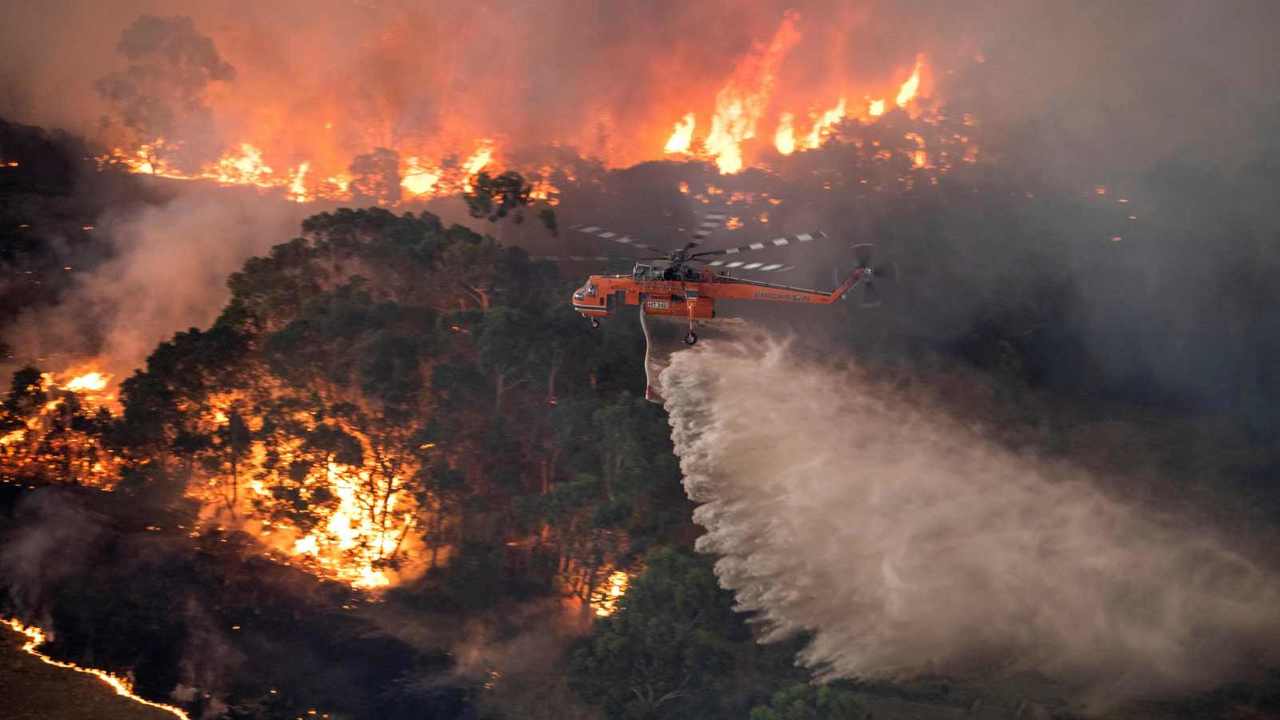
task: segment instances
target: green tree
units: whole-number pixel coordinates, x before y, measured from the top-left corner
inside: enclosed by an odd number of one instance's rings
[[[808,683],[794,685],[775,693],[767,706],[757,706],[751,710],[750,720],[870,720],[872,714],[859,702],[856,693],[837,685],[824,685],[816,687]]]
[[[750,637],[741,619],[733,612],[730,594],[719,588],[706,560],[680,551],[665,549],[649,554],[644,573],[634,578],[615,615],[599,620],[592,634],[575,649],[570,660],[570,684],[588,701],[601,706],[608,717],[644,720],[663,718],[723,717],[721,703],[730,700],[721,693],[734,667],[735,643]]]

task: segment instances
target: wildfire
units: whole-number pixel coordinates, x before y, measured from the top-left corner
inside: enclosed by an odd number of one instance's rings
[[[621,569],[610,573],[606,584],[602,590],[593,600],[591,605],[597,617],[608,617],[615,613],[618,608],[619,601],[625,594],[629,585],[630,576]]]
[[[315,181],[312,161],[303,161],[283,171],[276,170],[266,161],[266,152],[251,142],[241,142],[214,161],[192,171],[179,170],[168,158],[183,148],[181,143],[158,139],[131,150],[116,148],[97,158],[100,165],[114,165],[135,173],[186,181],[210,181],[225,186],[248,186],[280,192],[289,200],[300,203],[312,202],[321,199],[343,201],[351,199],[352,176],[347,171],[339,171]],[[492,163],[497,155],[497,145],[490,139],[480,139],[473,153],[451,170],[442,163],[432,163],[417,155],[406,157],[399,168],[400,186],[410,198],[426,198],[470,189],[470,179]]]
[[[703,141],[706,156],[714,161],[722,174],[738,173],[745,165],[744,144],[756,137],[758,127],[772,102],[778,68],[800,38],[796,13],[788,11],[770,43],[755,48],[738,62],[728,80],[717,93],[709,130]],[[795,112],[785,111],[779,112],[773,136],[773,147],[782,155],[792,155],[797,149],[817,149],[851,115],[846,95],[841,95],[828,109],[810,114],[812,122],[806,135],[797,135]],[[664,147],[664,153],[688,153],[693,144],[696,116],[687,112],[674,128]],[[918,56],[911,75],[899,85],[895,97],[896,106],[905,109],[919,98],[924,57]],[[882,97],[867,100],[864,114],[858,116],[866,122],[884,115],[888,102]],[[918,154],[913,157],[913,162],[919,167]]]
[[[793,124],[794,120],[793,114],[789,113],[784,113],[780,116],[778,127],[775,133],[775,147],[782,155],[789,155],[795,151],[796,147],[796,143]]]
[[[832,128],[844,119],[846,114],[846,100],[842,97],[836,106],[824,112],[815,122],[803,145],[805,148],[812,149],[819,147],[822,141],[831,134]]]
[[[691,112],[686,114],[682,120],[676,123],[673,132],[664,147],[664,152],[669,154],[674,153],[685,153],[689,152],[696,124],[696,116]]]
[[[325,484],[338,499],[338,506],[323,526],[296,540],[292,548],[292,555],[308,557],[321,566],[328,575],[358,588],[368,589],[385,588],[393,583],[385,570],[376,566],[384,559],[393,556],[414,524],[412,513],[395,513],[399,494],[386,497],[384,512],[390,516],[391,524],[379,526],[375,513],[368,512],[366,499],[361,497],[361,488],[369,483],[369,473],[331,462],[324,479]]]
[[[896,104],[900,107],[906,107],[916,96],[919,89],[922,60],[918,58],[912,74],[908,80],[904,82],[899,91],[896,98]]]
[[[425,195],[431,193],[442,177],[442,173],[439,168],[425,164],[416,156],[412,156],[406,159],[401,185],[404,190],[413,195]]]
[[[107,387],[109,380],[109,376],[97,371],[91,371],[74,377],[66,383],[65,387],[69,390],[82,393],[87,391],[98,392],[103,390]]]
[[[119,695],[143,705],[163,711],[183,720],[190,720],[190,716],[183,710],[175,706],[154,702],[141,697],[134,693],[132,682],[129,678],[98,669],[82,667],[74,663],[56,660],[38,650],[47,640],[46,633],[38,627],[26,625],[16,619],[5,619],[4,623],[16,632],[27,637],[22,650],[49,665],[60,668],[67,669],[94,677],[110,687]]]
[[[797,25],[798,14],[789,10],[768,46],[758,46],[738,63],[729,81],[718,93],[710,131],[703,143],[721,172],[730,174],[739,172],[744,164],[741,143],[756,136],[757,125],[771,98],[778,68],[785,57],[801,38]]]
[[[442,197],[470,189],[473,176],[498,162],[528,175],[547,158],[520,160],[506,152],[510,138],[495,137],[493,125],[475,123],[467,113],[458,113],[437,129],[423,130],[398,125],[389,118],[334,117],[332,107],[316,107],[318,115],[261,102],[246,106],[235,85],[227,85],[211,96],[212,109],[238,134],[218,158],[194,158],[194,147],[175,137],[144,137],[101,156],[100,160],[137,173],[178,180],[199,180],[264,189],[296,202],[349,201],[357,189],[361,200],[384,205]],[[690,156],[714,162],[721,173],[733,174],[768,157],[762,152],[770,143],[781,156],[819,147],[848,121],[873,122],[894,107],[917,115],[921,98],[929,91],[925,56],[918,54],[908,76],[892,78],[892,83],[857,84],[853,78],[834,83],[819,75],[804,84],[784,83],[797,59],[803,29],[799,12],[784,12],[773,32],[725,64],[725,76],[714,84],[695,88],[700,100],[692,103],[681,93],[683,107],[659,107],[654,113],[598,113],[588,125],[565,124],[562,135],[544,138],[551,147],[582,148],[582,155],[601,159],[608,168],[674,155]],[[367,153],[382,156],[377,163],[360,163]],[[292,119],[284,133],[277,120],[284,114]],[[385,172],[391,176],[370,182],[365,175]],[[551,193],[540,188],[535,199],[550,201]],[[635,142],[604,141],[609,136],[634,138]],[[394,168],[385,161],[388,152],[394,159]]]

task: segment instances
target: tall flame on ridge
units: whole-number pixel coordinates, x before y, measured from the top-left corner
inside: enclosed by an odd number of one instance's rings
[[[793,123],[794,123],[794,114],[785,112],[780,116],[778,126],[775,132],[775,146],[779,153],[783,155],[789,155],[795,151],[796,147],[796,142]]]
[[[721,172],[731,174],[741,171],[744,164],[741,143],[756,136],[757,124],[765,110],[772,95],[778,69],[782,61],[801,38],[797,25],[799,17],[795,11],[788,11],[768,45],[756,47],[738,63],[728,82],[718,93],[710,131],[704,142],[707,151],[714,159]]]
[[[920,75],[922,64],[922,59],[918,58],[917,59],[913,72],[909,79],[903,83],[896,97],[896,104],[900,107],[904,107],[915,98],[920,86]]]
[[[695,114],[691,112],[685,115],[683,119],[675,124],[672,134],[664,146],[664,152],[669,154],[674,153],[687,153],[690,148],[696,122]]]

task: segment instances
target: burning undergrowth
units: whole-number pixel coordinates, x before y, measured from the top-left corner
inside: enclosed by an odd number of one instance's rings
[[[62,659],[128,675],[140,696],[180,703],[192,717],[292,717],[312,709],[358,716],[401,717],[410,704],[452,714],[463,700],[461,689],[442,686],[427,694],[403,691],[402,678],[437,673],[446,678],[450,663],[443,650],[418,649],[375,629],[363,615],[364,600],[337,584],[319,584],[305,574],[246,553],[249,538],[233,533],[190,534],[183,526],[192,516],[140,505],[136,496],[63,488],[48,488],[24,494],[5,493],[3,583],[5,612],[54,629],[41,651]]]

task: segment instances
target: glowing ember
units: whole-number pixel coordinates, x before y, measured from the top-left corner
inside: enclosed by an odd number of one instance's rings
[[[190,720],[190,716],[180,708],[170,705],[150,701],[135,694],[133,690],[133,684],[130,679],[102,670],[82,667],[70,662],[56,660],[38,651],[47,639],[46,634],[40,628],[26,625],[15,619],[7,619],[2,622],[16,632],[28,638],[22,647],[23,651],[37,658],[46,664],[92,676],[109,686],[119,695],[143,705],[163,711],[183,720]]]
[[[912,141],[917,148],[911,152],[912,163],[914,168],[922,168],[927,166],[928,162],[928,156],[925,147],[925,142],[923,137],[917,133],[913,132],[909,132],[904,135],[905,139]]]
[[[626,572],[619,570],[611,573],[603,590],[593,601],[591,605],[597,617],[607,617],[617,612],[619,600],[626,594],[629,583],[629,576]]]
[[[675,126],[672,134],[664,146],[664,153],[689,153],[696,122],[694,113],[690,112],[679,122]]]

